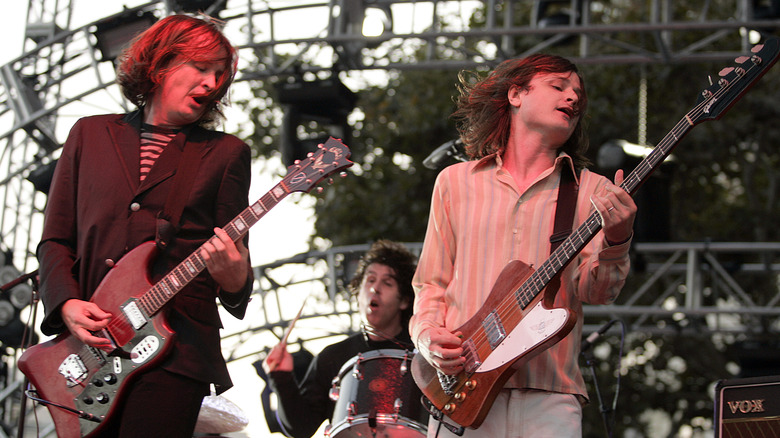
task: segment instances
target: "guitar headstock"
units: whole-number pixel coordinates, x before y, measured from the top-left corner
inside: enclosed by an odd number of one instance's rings
[[[326,178],[335,173],[343,170],[353,165],[353,162],[348,160],[351,154],[349,148],[337,139],[331,137],[323,144],[318,145],[317,151],[311,153],[304,159],[288,167],[288,174],[284,179],[284,183],[289,191],[309,192],[314,187]]]
[[[780,40],[776,38],[770,38],[763,44],[754,46],[751,50],[753,54],[749,56],[741,56],[736,59],[737,66],[723,69],[720,73],[720,79],[702,92],[698,100],[696,108],[688,113],[689,123],[694,124],[702,121],[718,119],[775,64],[780,54]]]

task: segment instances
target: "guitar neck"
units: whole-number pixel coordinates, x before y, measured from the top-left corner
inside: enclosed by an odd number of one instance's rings
[[[205,262],[200,254],[205,243],[180,263],[138,299],[139,303],[147,314],[151,316],[155,314],[180,291],[206,268]],[[245,236],[249,229],[291,192],[282,180],[256,202],[245,209],[224,227],[222,228],[235,243]]]
[[[524,283],[514,294],[519,305],[524,309],[537,296],[562,269],[566,267],[603,226],[599,212],[594,211],[551,255]],[[641,185],[666,158],[683,137],[691,130],[694,125],[687,113],[652,151],[624,180],[620,187],[633,196]],[[698,106],[693,111],[699,110]]]

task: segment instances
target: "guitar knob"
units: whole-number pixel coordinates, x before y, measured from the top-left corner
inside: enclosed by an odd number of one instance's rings
[[[466,387],[471,390],[475,389],[477,385],[477,382],[474,380],[470,380],[465,383],[465,385]]]
[[[82,398],[82,400],[85,404],[90,405],[94,403],[94,401],[91,397],[87,396],[86,396]]]
[[[461,402],[462,401],[466,398],[466,394],[463,392],[458,392],[454,397],[457,401]]]
[[[115,374],[111,373],[107,374],[103,377],[104,382],[110,385],[112,385],[116,383],[117,382],[117,378]]]
[[[448,403],[444,405],[443,410],[446,413],[450,414],[455,411],[456,405],[452,403]]]
[[[109,402],[109,398],[108,394],[104,393],[98,393],[96,397],[97,402],[102,403],[100,404],[105,404]]]
[[[96,379],[93,379],[92,384],[97,387],[102,387],[103,385],[103,381],[98,378],[94,378]]]

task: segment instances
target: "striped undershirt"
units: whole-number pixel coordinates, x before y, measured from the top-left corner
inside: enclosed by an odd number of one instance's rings
[[[143,124],[141,131],[140,152],[140,182],[144,181],[151,169],[154,163],[163,151],[165,147],[175,136],[179,132],[176,130],[155,126],[147,124]]]

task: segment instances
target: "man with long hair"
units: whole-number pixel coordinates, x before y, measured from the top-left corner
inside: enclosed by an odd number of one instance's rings
[[[124,255],[145,242],[156,241],[157,253],[148,266],[136,266],[155,283],[195,252],[205,268],[176,294],[164,307],[167,323],[175,334],[170,352],[159,363],[140,373],[127,387],[113,414],[101,426],[102,436],[137,437],[192,437],[203,397],[209,394],[212,383],[219,394],[232,385],[220,347],[221,324],[216,299],[237,319],[244,316],[253,280],[246,239],[235,242],[222,228],[247,207],[250,182],[250,147],[234,136],[210,130],[220,118],[222,105],[236,71],[237,54],[215,21],[183,15],[165,17],[135,39],[122,56],[117,76],[124,95],[139,108],[128,114],[106,115],[81,118],[72,128],[59,159],[46,208],[43,234],[37,252],[40,264],[41,294],[46,312],[41,331],[51,335],[66,331],[86,345],[109,353],[117,347],[104,329],[118,316],[119,309],[103,309],[90,299],[104,278]]]
[[[615,184],[587,169],[584,153],[587,146],[581,122],[587,107],[586,87],[575,65],[562,57],[538,55],[504,61],[483,79],[461,74],[460,94],[454,115],[461,138],[472,160],[445,168],[436,179],[425,241],[413,283],[416,293],[414,312],[409,331],[421,354],[442,379],[463,372],[467,354],[463,333],[457,332],[485,303],[503,268],[516,259],[537,268],[549,258],[562,177],[570,178],[576,187],[576,206],[568,213],[575,228],[597,209],[602,218],[603,227],[562,272],[558,289],[552,291],[555,307],[567,307],[578,315],[573,330],[556,344],[524,363],[508,378],[480,427],[466,429],[466,437],[573,437],[581,435],[581,405],[588,397],[577,361],[582,328],[582,303],[613,303],[624,284],[629,268],[628,254],[636,208],[629,194],[617,186],[622,182],[622,170],[615,177]],[[451,436],[451,432],[439,427],[433,419],[428,428],[429,436]]]

